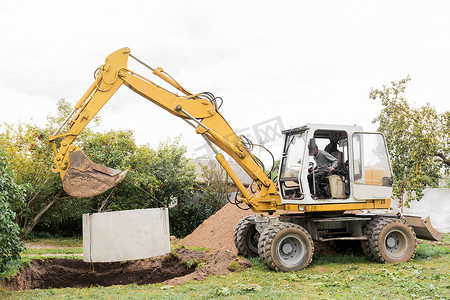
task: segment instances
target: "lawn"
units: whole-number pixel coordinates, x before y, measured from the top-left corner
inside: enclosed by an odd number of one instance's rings
[[[201,282],[193,281],[177,286],[171,286],[160,284],[96,287],[77,289],[72,288],[22,291],[7,291],[0,288],[0,298],[43,299],[63,298],[68,299],[89,298],[112,299],[123,298],[146,299],[207,299],[216,298],[239,299],[400,299],[450,299],[450,270],[449,261],[450,257],[449,234],[446,234],[442,243],[419,243],[415,259],[407,263],[387,264],[380,264],[368,261],[363,255],[353,254],[343,254],[327,256],[315,255],[312,264],[304,271],[285,273],[277,273],[269,270],[258,258],[252,259],[253,266],[245,271],[219,276],[212,276]],[[71,250],[67,254],[75,255],[80,253],[81,243],[74,241],[70,245],[57,239],[46,240],[38,240],[34,242],[51,247],[37,250],[27,250],[24,254],[28,260],[36,256],[63,254],[60,249]]]

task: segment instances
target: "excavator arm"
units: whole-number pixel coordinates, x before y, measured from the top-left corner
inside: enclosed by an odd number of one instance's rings
[[[53,161],[52,171],[60,174],[65,192],[75,197],[91,197],[99,194],[118,184],[124,177],[126,173],[96,164],[89,160],[73,142],[80,133],[101,109],[104,105],[123,84],[138,94],[172,114],[183,119],[195,128],[196,133],[200,134],[211,147],[215,154],[218,161],[226,171],[239,189],[242,201],[249,205],[254,211],[267,212],[273,212],[282,205],[280,197],[273,182],[267,177],[252,154],[232,129],[219,111],[216,101],[210,94],[193,94],[180,85],[160,68],[151,68],[130,54],[130,48],[124,48],[116,51],[107,57],[105,63],[97,70],[94,82],[75,106],[73,111],[57,131],[48,138],[55,154]],[[153,74],[159,77],[183,93],[183,96],[173,93],[161,87],[150,80],[128,69],[127,63],[130,56],[152,70]],[[231,156],[258,185],[258,192],[250,193],[245,187],[228,164],[223,154],[217,148]],[[67,133],[59,133],[68,127]]]

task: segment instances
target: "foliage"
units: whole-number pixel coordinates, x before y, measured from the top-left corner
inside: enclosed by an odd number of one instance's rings
[[[31,259],[27,257],[23,257],[25,258],[22,258],[10,261],[6,266],[6,268],[1,272],[0,273],[0,280],[5,279],[9,280],[13,278],[18,275],[21,270],[25,267],[29,267],[29,265],[31,261]],[[1,296],[1,290],[0,292],[0,298]]]
[[[274,165],[273,165],[271,174],[270,173],[269,171],[266,171],[266,175],[268,176],[271,175],[270,179],[275,182],[277,181],[278,177],[279,168],[281,160],[280,159],[276,159],[278,160],[275,160]]]
[[[24,203],[24,191],[22,187],[16,183],[14,178],[11,172],[8,168],[3,149],[0,146],[0,272],[4,272],[7,268],[8,264],[20,258],[19,253],[25,248],[19,237],[19,226],[14,222],[15,218],[15,214],[11,208],[9,202],[13,203],[18,207],[20,203]]]
[[[155,196],[167,204],[171,203],[175,198],[180,199],[189,199],[193,194],[196,177],[194,167],[190,164],[185,156],[186,150],[185,146],[181,146],[179,138],[172,140],[168,139],[168,141],[160,143],[159,147],[153,153],[153,158],[152,162],[149,166],[149,172],[155,175],[157,179],[161,181],[161,187],[155,191]]]
[[[133,209],[168,206],[176,199],[192,197],[195,181],[195,175],[194,170],[185,157],[185,147],[179,144],[179,139],[170,140],[160,143],[157,149],[152,149],[149,145],[145,145],[137,147],[134,142],[133,132],[111,131],[106,134],[95,133],[88,139],[103,143],[101,147],[94,147],[92,143],[84,143],[83,147],[90,150],[85,151],[94,161],[115,168],[128,169],[127,176],[110,197],[110,208],[116,210]],[[97,206],[105,198],[110,195],[104,194],[93,199]]]
[[[214,164],[210,160],[206,164],[202,165],[202,176],[205,180],[205,184],[200,186],[194,194],[187,198],[178,198],[178,205],[170,209],[169,213],[171,234],[179,238],[185,237],[193,231],[206,219],[218,211],[226,203],[225,182],[225,178],[223,169]]]
[[[226,202],[228,190],[229,180],[228,174],[226,172],[218,163],[217,161],[207,160],[205,164],[201,164],[202,170],[201,174],[205,181],[205,185],[201,189],[202,195],[203,193],[203,198],[207,200],[213,211],[219,210]]]
[[[417,249],[416,256],[415,254],[416,260],[433,258],[434,257],[438,257],[448,255],[450,254],[450,247],[440,246],[435,245],[431,244],[420,244]]]
[[[207,201],[203,201],[202,199],[197,199],[181,200],[179,199],[178,205],[169,209],[169,221],[171,235],[173,235],[178,238],[182,238],[189,234],[193,231],[207,218],[214,213]]]
[[[34,211],[45,204],[45,199],[47,199],[57,192],[61,188],[61,184],[50,171],[51,161],[49,158],[53,154],[47,143],[47,135],[51,132],[47,129],[38,127],[33,124],[19,124],[14,125],[6,124],[2,124],[3,132],[0,136],[0,140],[5,149],[6,157],[12,169],[14,169],[16,181],[25,188],[26,202],[22,203],[16,203],[10,199],[10,205],[17,214],[17,223],[24,228],[28,225],[28,221],[32,218]]]
[[[93,212],[89,199],[78,199],[69,197],[65,197],[56,203],[44,213],[35,227],[32,234],[36,234],[59,237],[68,237],[82,234],[82,221],[81,223],[82,214]]]
[[[413,107],[406,101],[404,94],[407,82],[411,80],[409,76],[397,82],[392,82],[390,87],[385,86],[381,89],[371,89],[370,98],[381,102],[383,108],[379,116],[372,121],[379,124],[378,130],[383,133],[386,137],[394,173],[394,195],[399,198],[406,192],[408,200],[419,200],[423,195],[422,191],[426,187],[437,187],[440,179],[444,173],[449,174],[450,162],[450,111],[439,113],[429,103],[419,108]]]
[[[195,173],[185,157],[185,147],[180,145],[179,139],[170,140],[160,143],[157,149],[152,149],[150,145],[136,146],[132,131],[110,131],[105,133],[94,133],[84,140],[82,146],[86,153],[94,162],[123,170],[127,169],[128,173],[124,180],[111,195],[109,208],[119,210],[168,206],[174,199],[191,197],[195,183]],[[93,198],[93,206],[97,206],[109,196],[109,192]]]

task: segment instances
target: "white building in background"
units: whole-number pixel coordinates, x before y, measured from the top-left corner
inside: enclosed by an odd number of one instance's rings
[[[403,214],[410,215],[418,215],[422,217],[430,216],[431,224],[436,230],[447,233],[450,233],[450,188],[425,188],[423,198],[419,201],[410,201],[409,203],[410,207],[403,206]],[[392,199],[391,208],[395,211],[401,211],[398,200]]]

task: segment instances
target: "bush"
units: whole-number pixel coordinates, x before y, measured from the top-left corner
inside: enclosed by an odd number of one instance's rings
[[[15,214],[11,209],[8,201],[14,201],[14,203],[24,203],[24,194],[23,189],[20,185],[16,184],[14,177],[8,168],[6,158],[2,149],[0,147],[0,272],[4,272],[10,262],[20,258],[20,252],[24,250],[24,245],[19,237],[20,232],[18,225],[14,222],[15,218]]]
[[[176,207],[170,208],[169,215],[170,233],[178,238],[182,238],[194,231],[202,222],[214,213],[211,208],[206,201],[195,201],[189,200],[180,202]]]

